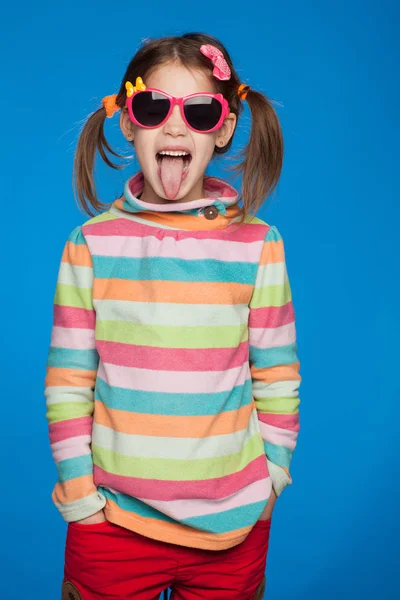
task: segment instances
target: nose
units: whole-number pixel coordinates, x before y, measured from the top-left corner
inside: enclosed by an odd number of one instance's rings
[[[168,119],[164,125],[164,133],[168,135],[168,134],[174,137],[183,136],[187,133],[187,127],[182,117],[179,105],[175,105]]]

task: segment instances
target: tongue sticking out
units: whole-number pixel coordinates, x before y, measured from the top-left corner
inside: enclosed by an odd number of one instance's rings
[[[166,194],[167,198],[171,200],[175,198],[179,192],[183,176],[184,162],[183,157],[174,157],[164,156],[161,161],[161,180],[165,194]]]

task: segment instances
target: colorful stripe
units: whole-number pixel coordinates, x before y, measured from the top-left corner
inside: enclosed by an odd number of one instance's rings
[[[211,436],[203,441],[199,448],[199,438],[181,437],[177,438],[169,437],[166,444],[165,436],[153,436],[135,435],[116,432],[110,428],[95,424],[92,435],[92,442],[96,447],[127,457],[137,457],[163,460],[164,459],[176,460],[180,455],[191,459],[210,459],[240,453],[246,444],[259,433],[260,426],[267,428],[272,426],[263,424],[259,426],[255,410],[248,427],[233,433],[222,436]],[[66,444],[59,442],[55,449],[63,448]]]
[[[154,390],[144,391],[143,386],[139,386],[133,376],[133,381],[136,388],[132,394],[132,389],[120,386],[122,382],[118,381],[119,386],[113,385],[111,381],[106,381],[99,373],[96,385],[95,399],[102,402],[109,408],[120,411],[126,411],[138,414],[172,416],[194,416],[217,415],[251,405],[253,401],[251,377],[243,383],[231,387],[227,386],[226,390],[220,392],[216,391],[211,387],[212,393],[202,392],[178,392],[168,388],[168,392],[164,392],[165,386],[161,385],[161,390]],[[150,378],[154,379],[154,373],[150,373]],[[209,386],[209,379],[204,383]],[[191,383],[189,376],[188,387]]]
[[[196,415],[184,416],[142,413],[138,412],[118,410],[109,408],[103,402],[95,401],[95,422],[111,427],[118,431],[140,435],[174,437],[186,437],[189,431],[191,437],[203,438],[215,435],[226,435],[232,432],[240,430],[247,426],[254,407],[252,401],[238,409],[224,412],[217,415]],[[107,399],[107,404],[112,404],[112,400]]]
[[[163,347],[140,345],[98,340],[97,348],[102,357],[104,363],[113,364],[122,366],[156,370],[160,368],[166,371],[221,371],[240,366],[248,359],[248,347],[247,340],[238,345],[233,356],[231,347],[221,348],[176,348],[173,354],[168,347]]]
[[[174,500],[185,500],[199,498],[212,501],[215,506],[221,498],[234,497],[255,482],[262,481],[268,487],[271,481],[266,478],[265,463],[265,456],[260,456],[238,472],[217,478],[196,481],[194,480],[181,481],[178,487],[175,481],[137,478],[129,476],[125,477],[106,472],[94,464],[95,479],[100,487],[106,487],[110,489],[116,489],[128,496],[133,496],[154,501],[170,502]]]
[[[87,242],[95,256],[106,257],[141,259],[144,247],[149,258],[158,258],[162,252],[163,258],[172,259],[176,258],[178,249],[180,258],[186,258],[190,260],[208,260],[223,261],[228,263],[235,262],[245,263],[250,262],[257,263],[263,246],[263,240],[258,240],[244,244],[236,241],[216,239],[210,239],[206,246],[193,238],[182,239],[177,247],[174,237],[167,237],[159,238],[152,235],[137,236],[133,235],[129,236],[116,235],[110,236],[86,235]]]
[[[179,500],[171,500],[161,501],[138,498],[142,503],[146,503],[162,514],[167,514],[175,520],[186,519],[200,515],[205,515],[220,514],[229,510],[257,502],[265,502],[269,498],[271,491],[271,482],[264,479],[252,483],[248,486],[242,489],[235,495],[220,499],[218,503],[213,500],[204,499],[193,501],[187,499]]]

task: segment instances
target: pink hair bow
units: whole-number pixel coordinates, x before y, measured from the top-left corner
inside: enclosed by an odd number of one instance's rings
[[[229,80],[231,76],[231,71],[221,51],[213,45],[208,44],[200,46],[200,50],[202,54],[211,60],[214,66],[213,75],[217,78],[221,80]]]

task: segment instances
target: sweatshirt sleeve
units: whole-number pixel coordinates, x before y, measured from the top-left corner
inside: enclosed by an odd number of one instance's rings
[[[82,520],[105,507],[106,500],[94,485],[91,446],[92,425],[94,406],[94,389],[99,359],[95,344],[95,313],[92,302],[93,269],[91,256],[81,229],[77,227],[70,235],[64,249],[59,270],[54,300],[53,325],[46,367],[45,392],[51,449],[58,473],[58,480],[53,490],[52,498],[66,522]]]
[[[258,414],[260,429],[274,491],[278,497],[284,488],[293,482],[289,470],[299,431],[299,401],[298,390],[301,381],[297,351],[295,318],[290,285],[286,268],[284,244],[281,236],[276,227],[270,227],[266,236],[258,268],[255,286],[250,304],[249,327],[250,360],[253,394]]]

